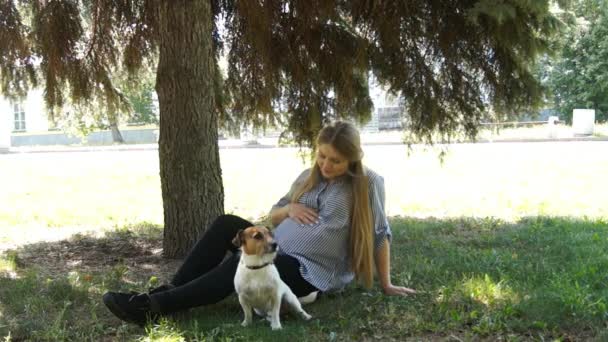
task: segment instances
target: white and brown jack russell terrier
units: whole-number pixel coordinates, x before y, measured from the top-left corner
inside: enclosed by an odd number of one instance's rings
[[[272,330],[282,329],[279,317],[282,299],[286,301],[294,310],[306,320],[312,319],[310,315],[303,310],[300,302],[287,285],[281,280],[278,270],[273,263],[278,250],[278,246],[269,230],[262,226],[254,226],[239,231],[233,240],[233,244],[241,249],[241,256],[234,280],[235,289],[240,303],[244,312],[244,319],[241,326],[249,326],[252,321],[252,310],[254,309],[258,312],[267,313],[267,317],[271,324]]]

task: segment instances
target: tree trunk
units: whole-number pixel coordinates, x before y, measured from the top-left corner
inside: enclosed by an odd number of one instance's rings
[[[217,115],[215,111],[213,82],[214,62],[212,51],[212,13],[209,1],[195,0],[159,1],[159,47],[160,51],[156,82],[160,111],[159,159],[164,215],[164,256],[169,257],[180,257],[186,254],[202,233],[217,216],[223,213],[224,194],[220,167],[217,126]]]
[[[110,127],[112,135],[113,142],[116,143],[124,143],[124,140],[116,122],[115,121],[110,123]]]

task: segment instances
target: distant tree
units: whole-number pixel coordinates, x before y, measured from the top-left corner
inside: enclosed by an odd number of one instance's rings
[[[150,71],[141,69],[134,75],[127,75],[118,71],[111,75],[116,90],[122,98],[119,106],[113,110],[109,110],[104,98],[94,96],[87,101],[74,102],[67,96],[63,106],[55,108],[55,112],[51,113],[53,121],[61,124],[62,129],[71,133],[84,136],[96,130],[111,130],[113,142],[118,143],[124,143],[124,141],[118,125],[125,123],[152,124],[158,124],[158,117],[155,102],[154,78]]]
[[[423,140],[430,141],[435,134],[445,141],[461,130],[469,136],[475,136],[482,117],[490,107],[498,112],[509,112],[538,103],[541,97],[540,86],[529,69],[536,56],[547,49],[549,37],[561,23],[549,10],[554,1],[488,0],[420,1],[244,0],[27,0],[0,1],[0,52],[0,84],[2,93],[24,91],[29,83],[44,82],[47,105],[54,107],[64,103],[64,90],[74,102],[86,102],[95,95],[105,98],[109,111],[116,111],[125,100],[111,80],[112,69],[122,65],[133,73],[157,54],[156,85],[160,110],[159,158],[165,223],[164,250],[166,256],[177,256],[186,253],[199,234],[223,209],[223,190],[218,147],[218,121],[263,127],[274,125],[283,116],[287,129],[298,143],[309,144],[323,124],[335,118],[349,118],[361,122],[368,120],[372,109],[367,82],[369,73],[405,99],[410,129]],[[218,59],[223,52],[228,57],[228,74],[224,83],[218,68]],[[277,108],[285,109],[286,116],[277,115]]]
[[[131,107],[131,112],[130,112],[127,120],[129,123],[144,124],[158,124],[158,117],[157,108],[155,104],[156,96],[154,85],[154,78],[147,74],[141,74],[135,79],[127,79],[122,82],[120,86],[126,97]]]
[[[124,140],[118,126],[121,121],[125,119],[130,111],[130,105],[127,99],[114,110],[108,110],[108,108],[105,97],[93,96],[86,102],[73,102],[69,96],[61,106],[56,106],[49,111],[49,121],[53,123],[55,127],[71,134],[83,137],[94,131],[110,129],[114,143],[123,143]]]
[[[553,59],[548,60],[545,64],[547,71],[546,85],[550,91],[555,108],[567,121],[571,121],[573,109],[578,108],[596,109],[596,121],[608,121],[608,3],[604,1],[596,1],[586,0],[577,2],[574,8],[578,19],[563,36],[560,53]]]

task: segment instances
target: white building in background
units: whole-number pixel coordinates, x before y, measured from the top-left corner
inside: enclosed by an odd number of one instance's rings
[[[0,108],[3,118],[8,120],[10,125],[10,131],[15,133],[30,132],[41,132],[48,131],[50,127],[44,102],[42,90],[38,89],[29,92],[26,98],[19,100],[12,101],[0,96]]]
[[[11,137],[19,138],[19,141],[23,141],[24,135],[31,136],[35,141],[37,135],[53,134],[49,130],[53,129],[54,125],[49,122],[43,98],[43,91],[39,89],[30,92],[27,97],[20,100],[8,100],[0,95],[0,152],[6,152],[11,146]],[[362,129],[363,131],[370,132],[399,129],[403,128],[403,102],[397,97],[387,93],[385,89],[372,81],[370,84],[370,96],[374,104],[371,120]],[[41,141],[40,144],[46,144]]]
[[[46,108],[44,103],[42,90],[31,90],[26,97],[18,100],[10,100],[0,96],[0,150],[10,148],[11,135],[28,132],[47,132],[50,127],[46,112]]]
[[[363,131],[374,132],[389,130],[398,130],[403,129],[403,116],[404,106],[403,102],[399,97],[387,92],[387,88],[380,85],[376,82],[372,80],[370,83],[370,96],[374,105],[371,121],[362,128]]]
[[[10,123],[8,119],[3,116],[5,115],[0,114],[0,153],[7,153],[11,145],[10,127],[9,126]],[[0,102],[0,113],[4,112],[4,104]]]

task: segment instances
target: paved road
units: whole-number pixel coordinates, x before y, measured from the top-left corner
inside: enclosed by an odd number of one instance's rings
[[[158,144],[134,144],[132,145],[116,145],[94,146],[33,146],[11,147],[7,153],[36,153],[59,152],[85,152],[108,151],[119,151],[130,150],[134,151],[141,150],[158,150]],[[591,136],[587,137],[571,137],[556,139],[546,139],[542,138],[536,139],[517,139],[487,140],[480,140],[474,144],[489,143],[493,144],[500,143],[549,143],[553,142],[557,143],[572,142],[597,141],[608,141],[608,137],[598,137]],[[236,148],[236,149],[249,148],[277,148],[277,138],[265,138],[259,140],[255,143],[250,143],[245,141],[234,139],[223,139],[218,142],[221,149]],[[362,141],[364,145],[403,145],[402,138],[402,134],[387,134],[362,136]],[[473,143],[461,143],[468,146]],[[456,147],[461,144],[451,144]]]

